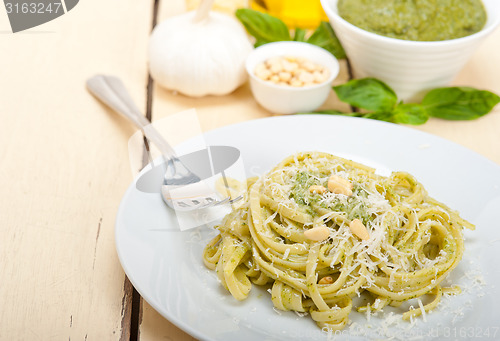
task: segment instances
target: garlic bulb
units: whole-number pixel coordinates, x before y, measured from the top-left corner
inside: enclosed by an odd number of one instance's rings
[[[150,38],[149,47],[149,67],[152,78],[162,86],[189,96],[198,97],[208,95],[224,95],[233,91],[246,81],[245,62],[246,57],[253,48],[243,27],[236,19],[227,15],[210,11],[213,0],[203,0],[197,11],[193,11],[169,18],[156,26]]]

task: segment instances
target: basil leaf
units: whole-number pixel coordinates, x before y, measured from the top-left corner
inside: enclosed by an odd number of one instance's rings
[[[420,125],[425,123],[428,120],[429,116],[426,110],[422,105],[411,103],[407,104],[400,104],[395,107],[392,113],[392,122],[397,123],[416,125]]]
[[[295,31],[294,37],[294,41],[306,42],[305,36],[307,31],[305,30],[300,28],[296,28]]]
[[[425,96],[421,103],[426,106],[429,116],[450,120],[469,120],[476,119],[486,114],[492,110],[494,106],[500,102],[500,96],[485,90],[479,90],[468,87],[448,87],[446,88],[440,88],[432,90]]]
[[[331,53],[338,59],[342,59],[346,57],[345,52],[332,27],[328,22],[321,22],[317,29],[313,33],[306,42],[311,44],[316,45],[325,49]]]
[[[353,106],[373,111],[391,111],[393,107],[397,104],[397,97],[394,91],[387,85],[381,81],[373,78],[354,79],[342,85],[333,87],[340,100],[348,103]]]
[[[238,19],[245,27],[249,34],[256,38],[256,47],[271,42],[292,40],[288,28],[284,22],[277,18],[265,13],[250,9],[238,9],[235,14]]]
[[[365,118],[372,119],[389,122],[393,122],[393,113],[389,111],[376,111],[378,112],[373,112],[364,114],[362,117]]]

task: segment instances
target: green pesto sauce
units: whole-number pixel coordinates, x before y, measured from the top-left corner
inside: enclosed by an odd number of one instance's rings
[[[338,0],[338,7],[339,15],[352,24],[368,31],[392,38],[419,41],[436,41],[454,39],[470,35],[481,30],[486,23],[487,15],[481,0]]]
[[[329,205],[321,201],[322,197],[320,194],[310,192],[309,187],[313,185],[321,185],[327,188],[327,183],[320,183],[314,175],[305,171],[301,171],[295,177],[289,196],[294,199],[295,202],[305,208],[306,212],[313,216],[317,216],[318,214],[313,207],[317,206],[337,212],[346,213],[348,218],[352,220],[356,218],[361,220],[365,225],[371,218],[367,212],[367,208],[364,202],[359,199],[359,197],[367,198],[367,192],[358,186],[354,186],[353,191],[353,196],[348,197],[346,201],[336,201]]]
[[[304,207],[307,213],[315,217],[315,213],[311,206],[312,202],[317,202],[320,198],[320,197],[309,192],[309,187],[313,185],[319,185],[319,182],[314,178],[312,174],[302,171],[297,174],[290,192],[290,198],[294,199],[296,203]]]

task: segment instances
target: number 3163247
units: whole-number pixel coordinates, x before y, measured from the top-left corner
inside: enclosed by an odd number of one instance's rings
[[[45,13],[58,13],[63,10],[61,2],[47,3],[38,3],[34,2],[24,3],[13,3],[5,2],[6,9],[8,14],[14,13],[19,14],[25,14],[32,13],[30,14]]]

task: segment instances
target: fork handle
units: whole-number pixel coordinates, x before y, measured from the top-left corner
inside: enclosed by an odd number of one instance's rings
[[[176,154],[174,150],[170,145],[151,124],[151,123],[140,111],[132,99],[122,81],[117,77],[105,75],[97,75],[87,80],[87,89],[96,97],[115,111],[131,121],[137,127],[143,131],[144,135],[156,145],[162,154],[170,159],[177,159]]]

